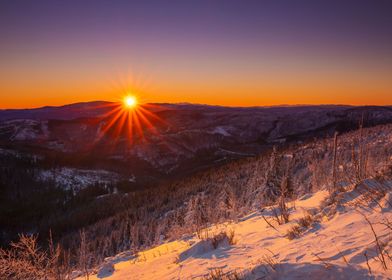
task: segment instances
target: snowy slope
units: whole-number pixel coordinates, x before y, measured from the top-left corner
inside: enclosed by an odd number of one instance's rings
[[[235,232],[235,245],[230,245],[224,241],[215,250],[209,241],[199,239],[196,235],[163,244],[134,256],[127,251],[115,257],[108,258],[96,275],[90,276],[90,279],[227,279],[236,278],[211,278],[213,273],[230,273],[237,275],[242,279],[392,279],[392,264],[386,252],[391,249],[391,229],[381,223],[391,219],[392,192],[389,192],[375,204],[363,204],[368,195],[363,196],[362,186],[355,189],[351,186],[343,193],[338,195],[335,202],[328,199],[329,195],[327,191],[320,191],[312,195],[308,195],[290,203],[290,222],[280,226],[274,221],[270,208],[252,213],[235,223],[216,225],[204,230],[201,235],[210,236],[223,230]],[[287,239],[287,231],[297,224],[298,220],[310,213],[314,220],[311,226],[304,228],[299,236],[291,240]],[[372,229],[365,217],[371,222],[382,246],[388,270],[383,269]],[[276,228],[272,228],[267,224],[262,215]],[[391,182],[383,184],[387,188],[391,188]]]
[[[56,186],[64,188],[64,189],[77,191],[90,185],[99,184],[104,184],[109,185],[117,182],[121,179],[120,175],[116,174],[116,173],[104,170],[87,170],[72,168],[66,168],[64,167],[62,168],[46,170],[41,170],[37,175],[37,180],[42,181],[51,181],[55,182]]]

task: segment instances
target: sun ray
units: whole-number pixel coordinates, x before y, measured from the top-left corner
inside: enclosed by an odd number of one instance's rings
[[[114,112],[110,115],[115,115],[110,119],[108,124],[104,124],[104,126],[101,130],[98,137],[97,136],[97,141],[100,141],[108,132],[116,122],[121,116],[122,114],[121,110],[117,110],[119,111],[116,113]]]
[[[148,115],[158,121],[164,124],[167,124],[164,121],[155,114],[150,111],[146,109],[141,106],[140,105],[140,109],[144,114]]]
[[[146,133],[150,133],[153,135],[158,135],[161,128],[170,125],[156,113],[166,110],[165,106],[154,104],[139,104],[138,98],[134,95],[128,93],[121,99],[116,102],[96,106],[100,108],[108,108],[102,114],[98,121],[101,126],[96,138],[92,145],[96,145],[102,141],[110,141],[111,143],[109,150],[112,150],[125,144],[125,152],[127,156],[131,148],[139,142],[149,141]]]
[[[133,112],[132,112],[135,125],[136,130],[139,135],[140,139],[144,142],[145,140],[143,130],[139,119],[136,113],[135,112],[134,110]]]
[[[129,111],[128,114],[128,138],[130,142],[130,144],[133,144],[133,116],[132,112]]]
[[[136,110],[137,117],[140,118],[141,122],[145,122],[143,123],[147,126],[147,130],[148,128],[152,133],[157,134],[156,128],[153,125],[147,118],[146,116],[141,113],[141,110]]]

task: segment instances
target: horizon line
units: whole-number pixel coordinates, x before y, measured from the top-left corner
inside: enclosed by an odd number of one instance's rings
[[[146,104],[169,105],[182,105],[205,106],[213,107],[236,108],[260,108],[283,107],[297,107],[310,106],[308,107],[315,106],[324,106],[347,107],[367,107],[371,106],[380,107],[391,107],[392,104],[381,105],[371,104],[365,104],[357,105],[353,104],[331,103],[309,103],[287,104],[261,105],[242,106],[240,105],[229,105],[211,104],[203,103],[181,102],[147,102],[145,103],[141,103],[141,105]],[[13,110],[35,110],[47,108],[58,108],[75,105],[81,104],[104,103],[122,103],[117,101],[97,100],[92,100],[90,101],[85,101],[69,103],[58,105],[45,105],[36,107],[12,108],[0,108],[0,111]]]

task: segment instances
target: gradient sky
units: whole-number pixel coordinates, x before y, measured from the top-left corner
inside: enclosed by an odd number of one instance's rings
[[[2,0],[0,4],[0,108],[24,108],[96,100],[115,100],[122,97],[127,91],[134,93],[144,102],[185,102],[243,106],[289,104],[392,104],[392,0],[317,1],[242,0],[152,1],[80,0],[76,1]]]

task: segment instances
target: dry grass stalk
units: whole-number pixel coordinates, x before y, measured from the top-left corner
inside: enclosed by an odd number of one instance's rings
[[[279,230],[269,222],[267,218],[266,218],[263,214],[262,217],[267,224],[269,226],[275,230],[275,231],[279,232]]]
[[[215,268],[211,270],[207,276],[202,279],[207,280],[239,280],[241,279],[240,275],[237,271],[233,271],[225,272],[220,268]]]
[[[366,259],[366,262],[368,270],[370,274],[371,275],[372,275],[372,271],[370,266],[369,263],[369,259],[368,258],[367,253],[365,250],[364,255]]]
[[[370,221],[364,214],[359,211],[358,211],[364,218],[369,225],[373,234],[375,241],[378,253],[378,255],[377,257],[381,263],[384,270],[387,270],[388,268],[387,266],[383,248],[384,246],[377,235],[372,223]]]

